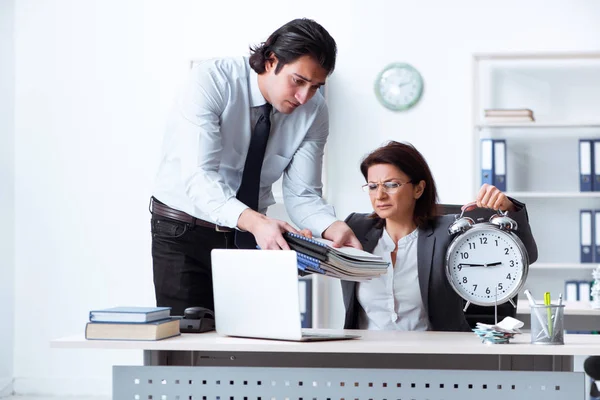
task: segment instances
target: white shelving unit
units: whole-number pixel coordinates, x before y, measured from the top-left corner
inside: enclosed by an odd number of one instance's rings
[[[582,269],[591,271],[596,268],[597,264],[587,263],[539,263],[537,262],[530,266],[531,269],[542,269],[565,270],[573,270]]]
[[[506,139],[506,166],[507,194],[527,204],[532,229],[539,251],[538,261],[531,266],[526,287],[539,297],[548,290],[555,298],[563,292],[565,280],[592,280],[591,272],[597,264],[580,264],[579,211],[583,209],[600,209],[600,192],[579,192],[579,139],[600,139],[600,53],[534,53],[528,54],[475,54],[473,60],[473,122],[474,170],[480,171],[480,140],[484,138]],[[486,123],[483,117],[483,110],[488,108],[527,108],[533,110],[535,122],[505,123]],[[475,194],[482,184],[478,173],[473,184]]]
[[[542,129],[557,128],[571,128],[575,129],[580,128],[600,128],[600,122],[550,122],[542,123],[534,122],[529,123],[507,123],[479,124],[475,126],[479,129],[498,128],[510,128],[536,129],[544,128]]]
[[[600,192],[528,192],[523,191],[519,192],[506,192],[507,195],[516,198],[549,198],[553,199],[558,198],[600,198]]]

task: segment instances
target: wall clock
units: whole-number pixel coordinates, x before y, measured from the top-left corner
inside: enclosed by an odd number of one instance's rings
[[[396,111],[406,110],[414,106],[420,100],[423,90],[423,80],[421,74],[411,65],[404,63],[394,63],[385,67],[378,75],[375,81],[375,94],[382,105],[391,110]]]

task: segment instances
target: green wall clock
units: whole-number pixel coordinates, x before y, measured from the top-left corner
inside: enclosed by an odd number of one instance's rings
[[[387,108],[394,111],[400,111],[409,109],[415,105],[421,97],[423,90],[423,80],[421,74],[412,66],[406,63],[394,63],[385,67],[378,75],[375,81],[375,93],[380,103]]]

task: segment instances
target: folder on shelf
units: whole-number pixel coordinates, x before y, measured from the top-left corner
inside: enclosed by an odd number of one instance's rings
[[[493,145],[493,141],[490,139],[481,139],[481,184],[494,184],[494,174]]]
[[[299,286],[300,312],[301,314],[301,328],[312,328],[312,279],[302,278],[298,280]]]
[[[579,286],[577,281],[570,280],[565,282],[565,296],[564,300],[569,302],[574,301],[578,301],[579,299]]]
[[[586,139],[579,139],[579,164],[580,186],[580,191],[585,192],[592,191],[593,163],[593,151],[592,140]]]
[[[493,161],[494,159],[493,174],[494,174],[493,183],[498,189],[502,191],[506,191],[506,140],[493,140]]]
[[[594,227],[591,210],[580,210],[580,257],[581,263],[592,263],[594,259],[594,254],[592,251],[592,242],[594,235]]]
[[[578,289],[579,299],[577,300],[584,302],[590,302],[591,300],[591,286],[589,281],[579,281],[578,284]]]
[[[594,230],[593,247],[592,251],[594,255],[593,258],[594,262],[599,263],[600,261],[600,234],[596,233],[595,230],[596,229],[600,228],[600,210],[595,210],[593,213],[594,221],[593,219]]]
[[[592,154],[593,163],[592,164],[592,191],[600,191],[600,140],[597,139],[593,141]]]

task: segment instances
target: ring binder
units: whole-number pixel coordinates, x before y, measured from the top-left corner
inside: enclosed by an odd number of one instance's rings
[[[594,229],[593,221],[592,216],[592,210],[580,210],[580,263],[590,263],[594,262],[594,254],[592,250],[593,245]]]
[[[579,142],[579,162],[580,184],[580,191],[585,192],[592,191],[592,179],[594,175],[593,166],[593,153],[592,140],[580,139]]]

